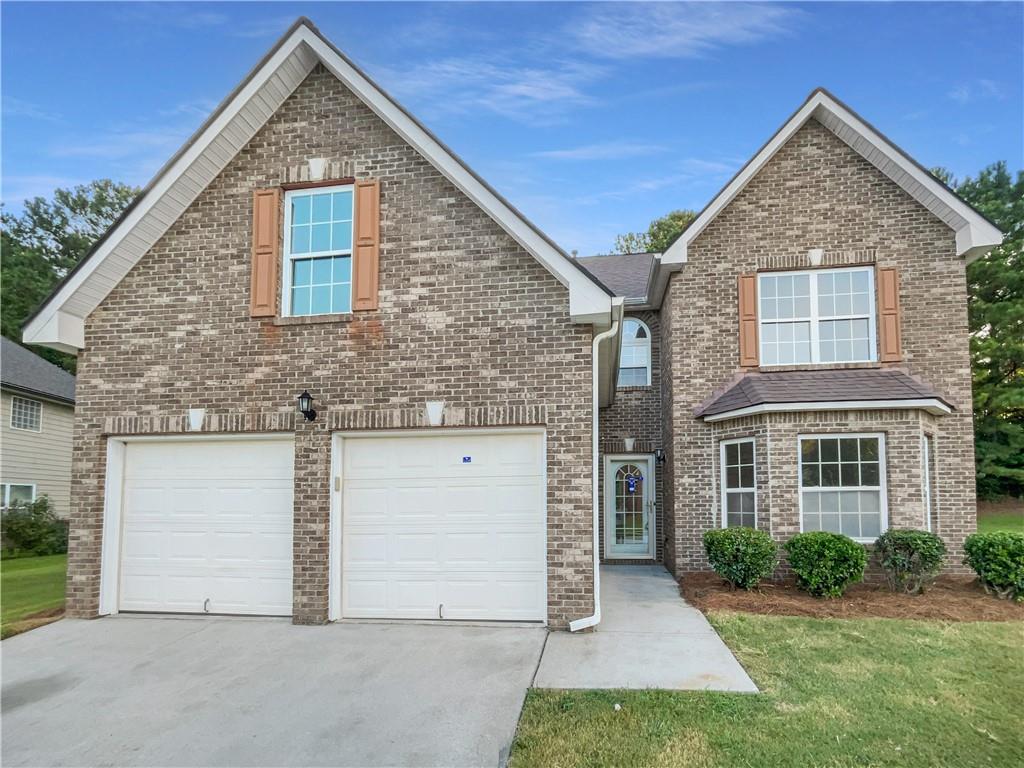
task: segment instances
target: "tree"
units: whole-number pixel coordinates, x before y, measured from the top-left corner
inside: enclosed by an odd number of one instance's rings
[[[1003,244],[969,266],[967,270],[975,426],[977,484],[979,495],[986,497],[1002,495],[1024,496],[1024,171],[1019,171],[1014,179],[1003,161],[984,168],[976,178],[963,179],[955,188],[961,196],[989,218],[1005,233]]]
[[[87,253],[139,192],[136,188],[108,180],[99,180],[71,189],[56,189],[52,200],[36,197],[26,202],[20,215],[0,214],[0,246],[2,253],[0,264],[0,333],[20,344],[24,322],[55,286]],[[33,348],[38,354],[71,372],[75,371],[75,357],[45,348]]]
[[[668,247],[697,216],[696,212],[689,210],[675,210],[651,222],[646,232],[633,232],[617,236],[615,242],[615,253],[635,253],[652,252],[663,253]]]

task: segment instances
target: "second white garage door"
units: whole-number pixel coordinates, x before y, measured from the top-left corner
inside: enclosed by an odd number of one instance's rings
[[[543,433],[467,431],[459,434],[344,438],[338,442],[342,453],[342,616],[357,618],[468,619],[535,621],[546,619],[546,501]]]

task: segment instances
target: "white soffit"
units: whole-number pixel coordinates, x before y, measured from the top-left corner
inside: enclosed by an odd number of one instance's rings
[[[957,254],[971,262],[1002,242],[1002,234],[999,229],[914,161],[885,137],[845,105],[822,89],[818,89],[718,194],[667,250],[663,257],[663,264],[686,263],[688,246],[809,119],[814,118],[857,152],[955,231]]]
[[[570,291],[570,316],[579,323],[609,323],[612,296],[466,166],[452,152],[404,110],[317,32],[309,21],[301,18],[201,129],[157,175],[134,204],[28,322],[23,333],[23,341],[74,353],[83,346],[84,319],[91,313],[267,121],[320,61],[375,113],[490,216]]]

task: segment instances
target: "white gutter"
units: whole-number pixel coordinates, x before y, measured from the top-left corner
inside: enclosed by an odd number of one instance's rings
[[[600,596],[600,573],[599,512],[600,495],[599,490],[599,346],[602,341],[615,335],[618,331],[621,313],[621,304],[613,315],[613,322],[610,328],[594,337],[592,348],[592,491],[593,525],[593,585],[594,613],[590,616],[570,622],[569,629],[574,632],[597,625],[601,619]]]

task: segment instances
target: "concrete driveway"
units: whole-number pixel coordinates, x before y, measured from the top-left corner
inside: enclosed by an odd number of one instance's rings
[[[338,624],[321,627],[295,627],[285,620],[263,619],[121,617],[91,621],[64,620],[2,642],[3,765],[275,766],[497,766],[505,763],[526,690],[531,683],[545,640],[545,629],[394,624]]]

